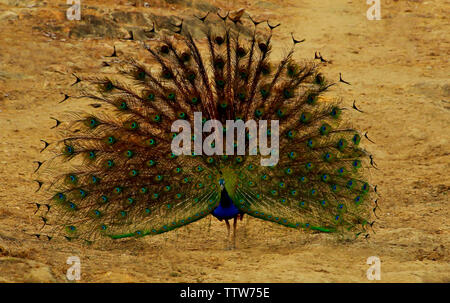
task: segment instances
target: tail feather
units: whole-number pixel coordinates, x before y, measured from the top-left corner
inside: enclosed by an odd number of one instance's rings
[[[366,151],[360,147],[361,134],[348,126],[342,118],[343,108],[339,100],[331,100],[323,94],[332,86],[319,71],[320,66],[312,62],[294,62],[293,57],[295,44],[278,63],[271,61],[272,31],[277,26],[269,26],[266,38],[257,35],[258,23],[253,21],[248,40],[242,32],[240,23],[223,18],[218,27],[206,20],[207,16],[199,21],[205,28],[205,45],[195,40],[186,28],[180,26],[178,33],[145,46],[153,63],[144,64],[132,59],[124,61],[117,73],[98,77],[77,78],[77,85],[87,83],[80,96],[105,105],[100,113],[69,114],[70,123],[58,123],[58,129],[63,129],[62,140],[53,145],[55,154],[52,161],[39,162],[46,167],[48,202],[52,211],[44,214],[46,228],[50,227],[67,238],[91,241],[101,237],[120,238],[162,233],[183,226],[208,215],[219,205],[221,193],[218,180],[225,179],[227,192],[240,210],[252,216],[294,228],[325,232],[362,233],[370,217],[370,199],[375,193],[366,178],[370,167]],[[278,164],[270,166],[261,166],[262,155],[226,155],[206,155],[176,155],[171,150],[172,141],[178,134],[171,131],[172,122],[182,119],[193,125],[194,112],[202,112],[204,120],[220,120],[224,125],[227,120],[279,120],[279,137]],[[250,140],[245,139],[245,150],[250,149]],[[265,131],[270,138],[273,124]],[[246,128],[245,135],[250,139],[250,132]],[[243,143],[236,139],[235,148]],[[201,134],[203,143],[208,134]]]

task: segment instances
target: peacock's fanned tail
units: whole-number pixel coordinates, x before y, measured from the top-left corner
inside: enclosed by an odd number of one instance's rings
[[[369,165],[367,154],[360,146],[361,134],[344,123],[341,118],[344,109],[339,103],[324,97],[324,93],[331,85],[318,70],[316,62],[296,62],[293,58],[295,43],[279,63],[271,60],[272,27],[252,21],[221,20],[210,16],[197,22],[204,28],[206,39],[201,42],[194,39],[185,27],[179,29],[177,34],[162,37],[145,47],[152,64],[129,60],[122,64],[119,72],[93,78],[76,78],[85,88],[80,97],[89,98],[102,105],[95,113],[69,115],[69,122],[57,126],[64,129],[61,140],[50,145],[58,151],[43,171],[48,194],[47,211],[42,215],[45,227],[70,239],[94,240],[102,236],[113,238],[136,237],[166,232],[193,222],[210,214],[219,203],[221,192],[218,179],[223,178],[229,195],[240,210],[251,216],[293,228],[325,232],[358,234],[366,231],[372,209],[374,190],[367,180]],[[247,155],[175,155],[171,149],[171,142],[178,134],[171,131],[172,122],[182,119],[194,125],[194,112],[202,112],[202,123],[215,119],[226,125],[227,120],[279,121],[279,160],[275,166],[261,166],[262,154],[248,155],[250,136],[247,128],[245,144]],[[272,128],[269,124],[265,134],[270,138]],[[225,126],[221,131],[225,139],[227,131]],[[203,141],[210,134],[202,133]]]

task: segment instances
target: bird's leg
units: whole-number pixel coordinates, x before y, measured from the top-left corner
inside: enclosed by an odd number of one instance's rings
[[[229,221],[226,219],[225,218],[225,222],[227,227],[227,241],[229,244],[230,240],[230,231],[231,229]]]
[[[233,227],[233,248],[237,247],[236,246],[236,233],[237,221],[237,217],[234,218]]]

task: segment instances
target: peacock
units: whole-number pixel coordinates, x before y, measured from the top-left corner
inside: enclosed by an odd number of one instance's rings
[[[273,33],[278,26],[242,14],[235,16],[208,13],[196,21],[205,38],[195,38],[183,23],[175,24],[172,32],[159,33],[154,31],[158,38],[142,43],[148,57],[144,63],[135,59],[116,60],[117,71],[104,75],[92,77],[77,77],[75,85],[84,85],[79,96],[73,97],[66,95],[63,101],[84,98],[95,101],[94,111],[67,114],[67,123],[55,118],[61,139],[54,142],[41,141],[55,153],[47,159],[44,171],[37,180],[40,189],[44,187],[45,202],[36,203],[44,228],[51,228],[48,239],[58,234],[69,240],[83,240],[89,243],[100,238],[119,239],[161,234],[184,226],[211,215],[226,223],[229,238],[233,218],[233,245],[235,245],[237,224],[245,215],[312,233],[333,233],[337,235],[367,235],[371,222],[376,186],[369,184],[369,171],[374,165],[372,156],[359,144],[367,136],[347,125],[341,115],[348,109],[341,105],[342,101],[327,97],[325,93],[337,83],[330,82],[320,71],[322,63],[327,61],[319,54],[313,60],[296,61],[293,57],[296,47],[304,41],[292,38],[293,44],[279,62],[270,59]],[[350,84],[340,75],[339,83]],[[39,170],[44,162],[37,161]],[[115,47],[112,57],[118,57]],[[45,234],[42,229],[36,236]]]

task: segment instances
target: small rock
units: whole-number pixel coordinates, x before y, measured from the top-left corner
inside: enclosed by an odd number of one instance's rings
[[[203,1],[196,1],[194,5],[195,5],[195,9],[196,8],[203,11],[208,11],[216,13],[219,10],[218,7],[211,4],[207,2]],[[190,6],[193,4],[188,2],[187,1],[186,6]]]

